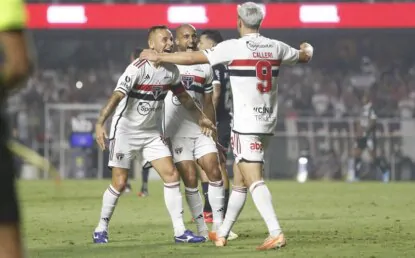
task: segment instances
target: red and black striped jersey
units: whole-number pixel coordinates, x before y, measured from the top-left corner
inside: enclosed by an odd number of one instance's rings
[[[149,61],[136,59],[129,65],[119,79],[116,87],[114,91],[119,91],[125,94],[125,97],[121,100],[116,109],[112,121],[110,138],[114,138],[116,133],[131,134],[137,134],[141,137],[146,137],[146,134],[162,133],[161,129],[162,111],[164,104],[164,100],[168,92],[172,91],[177,94],[184,92],[185,90],[180,80],[180,73],[176,65],[164,64],[160,66],[156,67]]]
[[[272,134],[275,129],[277,118],[277,110],[278,106],[277,95],[278,90],[277,81],[279,70],[281,64],[293,64],[297,63],[299,56],[299,51],[280,41],[264,37],[257,33],[248,34],[238,39],[229,40],[222,42],[213,48],[203,51],[212,66],[219,64],[227,65],[229,75],[233,101],[233,130],[242,134]]]
[[[170,93],[168,93],[165,102],[165,134],[170,137],[176,136],[181,137],[198,137],[201,133],[201,131],[197,121],[180,103],[177,97]],[[204,64],[200,65],[192,65],[188,66],[182,65],[178,65],[180,73],[181,81],[188,93],[201,108],[203,108],[203,96],[206,94],[212,94],[213,90],[212,84],[213,76],[212,69],[209,64]]]

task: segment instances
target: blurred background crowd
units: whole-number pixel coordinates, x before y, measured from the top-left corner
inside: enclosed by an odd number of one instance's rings
[[[361,109],[360,96],[365,90],[370,92],[379,117],[388,118],[399,117],[412,119],[415,107],[415,56],[411,54],[412,44],[415,35],[407,30],[384,30],[358,31],[354,30],[337,32],[331,30],[305,31],[271,30],[263,33],[298,47],[302,40],[307,39],[316,46],[316,55],[311,64],[306,66],[284,67],[279,77],[279,114],[282,118],[287,115],[301,117],[328,117],[339,118],[357,116]],[[16,134],[21,140],[32,139],[40,140],[44,135],[44,103],[104,103],[110,95],[120,75],[128,64],[130,52],[137,46],[146,47],[146,31],[134,31],[118,33],[102,31],[96,32],[70,31],[61,38],[56,36],[56,32],[33,32],[33,43],[38,55],[38,66],[35,73],[29,81],[27,87],[9,99],[9,113],[12,119]],[[224,38],[234,37],[234,32],[222,31]]]

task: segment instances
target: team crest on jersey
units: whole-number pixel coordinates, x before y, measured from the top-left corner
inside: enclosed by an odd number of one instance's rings
[[[161,94],[163,91],[163,86],[153,86],[152,89],[152,93],[155,99],[159,99],[158,98]]]
[[[176,154],[181,154],[183,150],[183,147],[177,147],[179,148],[175,148],[174,150]]]
[[[181,79],[182,83],[185,87],[186,89],[190,89],[190,88],[194,81],[194,76],[188,75],[182,75]]]
[[[116,157],[118,161],[119,159],[119,161],[123,159],[124,158],[124,154],[122,153],[116,153]]]

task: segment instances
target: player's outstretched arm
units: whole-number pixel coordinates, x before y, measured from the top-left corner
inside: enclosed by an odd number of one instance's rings
[[[108,138],[105,127],[105,123],[109,117],[114,112],[120,101],[124,98],[125,94],[123,92],[119,91],[114,91],[107,103],[101,111],[96,123],[96,127],[95,130],[97,143],[98,143],[102,150],[105,150],[105,139],[107,139]]]
[[[186,52],[164,53],[158,53],[153,50],[148,50],[148,49],[143,51],[140,55],[140,59],[146,59],[150,61],[161,63],[172,63],[174,64],[185,65],[202,64],[209,63],[209,61],[205,54],[201,51],[191,52]]]

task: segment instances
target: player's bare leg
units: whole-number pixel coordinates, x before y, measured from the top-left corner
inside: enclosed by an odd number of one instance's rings
[[[217,153],[213,152],[205,155],[201,157],[197,160],[198,163],[205,172],[209,180],[209,185],[208,196],[210,204],[212,208],[213,218],[213,231],[216,231],[222,223],[224,214],[224,190],[221,171],[220,171]]]
[[[247,195],[247,188],[244,182],[243,177],[237,165],[235,163],[233,166],[233,175],[234,173],[232,192],[229,199],[228,209],[224,219],[223,223],[217,232],[211,232],[209,236],[212,241],[214,241],[216,246],[226,246],[227,242],[232,231],[231,230],[239,215],[243,208],[246,201]]]
[[[98,225],[95,230],[93,237],[94,243],[108,243],[108,231],[109,223],[119,198],[126,186],[128,178],[128,169],[122,168],[112,167],[112,179],[111,183],[104,193],[103,196],[101,212],[100,219]]]
[[[206,223],[211,223],[213,222],[212,211],[211,204],[210,206],[208,195],[209,180],[205,172],[198,166],[199,167],[198,172],[199,170],[199,175],[201,180],[202,190],[204,198],[205,204],[204,202],[203,212],[204,218]]]
[[[263,180],[262,174],[263,168],[263,164],[258,162],[239,162],[238,165],[242,175],[245,183],[251,193],[254,202],[258,210],[266,224],[269,232],[269,237],[267,237],[262,245],[257,247],[257,250],[262,250],[273,249],[282,247],[286,245],[286,241],[283,234],[275,212],[272,203],[272,196],[268,188]]]
[[[164,195],[165,203],[171,217],[174,230],[175,242],[182,242],[197,243],[204,242],[206,239],[203,237],[194,236],[192,232],[188,230],[186,230],[183,219],[183,211],[182,196],[180,190],[180,181],[179,173],[173,163],[172,157],[170,156],[151,161],[152,166],[158,173],[164,182]]]
[[[186,160],[176,163],[176,166],[184,183],[185,187],[185,191],[186,199],[193,218],[196,223],[198,235],[206,237],[208,236],[208,228],[204,220],[203,211],[203,205],[201,196],[198,189],[198,185],[197,170],[195,162],[191,160]]]

